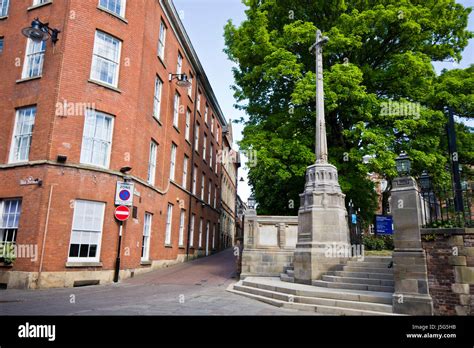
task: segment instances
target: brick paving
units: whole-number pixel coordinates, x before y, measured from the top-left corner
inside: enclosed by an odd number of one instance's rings
[[[14,289],[0,290],[0,315],[304,315],[310,313],[279,308],[235,294],[230,293],[225,290],[230,284],[237,281],[235,277],[235,260],[231,248],[215,255],[136,276],[119,283],[75,288],[32,290],[18,290]]]

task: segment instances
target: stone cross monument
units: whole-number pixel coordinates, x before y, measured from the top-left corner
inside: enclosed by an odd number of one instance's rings
[[[345,196],[342,192],[338,180],[338,173],[336,167],[328,163],[328,157],[324,110],[323,71],[322,60],[322,45],[328,41],[327,37],[322,37],[319,29],[316,34],[316,42],[309,50],[315,51],[316,61],[316,163],[308,167],[306,173],[306,180],[304,192],[300,196],[300,206],[298,214],[298,237],[293,261],[295,281],[299,283],[311,284],[312,280],[319,279],[322,274],[330,270],[339,264],[344,263],[350,255],[350,243],[347,219],[347,212],[345,208]]]

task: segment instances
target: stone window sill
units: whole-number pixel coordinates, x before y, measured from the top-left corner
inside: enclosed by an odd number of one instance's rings
[[[118,88],[107,84],[102,82],[91,79],[89,79],[88,82],[92,83],[97,85],[111,90],[120,93],[122,93],[122,91]]]
[[[69,268],[73,268],[90,267],[102,267],[102,262],[66,262],[66,267]]]
[[[42,75],[37,76],[25,78],[22,78],[18,80],[16,80],[16,84],[21,83],[33,80],[40,79],[42,78]]]
[[[1,15],[0,20],[4,20],[8,18],[8,15],[4,15],[6,16],[2,16]]]
[[[150,266],[152,263],[152,262],[148,260],[144,260],[140,262],[140,265],[146,266]]]
[[[35,9],[49,5],[50,5],[54,2],[53,1],[49,1],[41,4],[34,5],[27,8],[27,11],[33,10]]]
[[[96,7],[98,8],[98,9],[110,15],[111,15],[120,20],[126,24],[128,24],[128,23],[127,19],[126,19],[120,15],[117,14],[107,9],[100,6],[100,5]]]

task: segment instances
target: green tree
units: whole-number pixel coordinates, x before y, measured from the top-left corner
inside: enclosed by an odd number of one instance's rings
[[[229,20],[224,31],[227,56],[238,65],[234,69],[236,107],[244,110],[248,115],[240,147],[245,150],[253,149],[257,152],[258,164],[249,170],[249,179],[259,204],[259,213],[290,215],[296,214],[299,204],[299,194],[303,190],[305,168],[314,161],[315,100],[315,59],[308,49],[314,42],[317,28],[331,39],[324,49],[325,101],[329,154],[329,159],[339,170],[342,189],[368,219],[377,205],[373,185],[367,178],[367,172],[375,172],[389,179],[394,176],[395,159],[400,151],[406,151],[413,159],[415,172],[426,168],[439,180],[449,180],[449,175],[444,168],[447,162],[446,152],[441,148],[446,118],[442,109],[449,100],[464,106],[463,116],[472,113],[472,89],[466,88],[466,99],[458,98],[454,95],[436,99],[440,90],[456,93],[451,87],[452,83],[462,89],[462,81],[473,73],[465,70],[458,74],[445,72],[440,78],[436,76],[431,62],[449,59],[460,60],[462,52],[473,34],[465,29],[470,10],[450,0],[336,0],[328,2],[309,0],[244,0],[247,19],[237,27]],[[386,110],[388,102],[411,103],[419,107],[409,112]]]

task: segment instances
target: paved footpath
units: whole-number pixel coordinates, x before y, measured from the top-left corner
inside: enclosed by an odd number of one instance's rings
[[[217,254],[189,262],[139,275],[116,284],[112,284],[72,288],[35,290],[18,290],[14,289],[0,290],[0,315],[305,315],[309,313],[287,309],[283,309],[225,291],[229,284],[238,281],[235,277],[235,259],[231,248]]]

